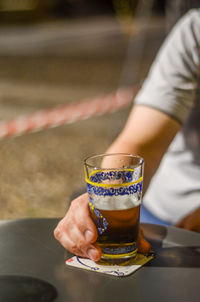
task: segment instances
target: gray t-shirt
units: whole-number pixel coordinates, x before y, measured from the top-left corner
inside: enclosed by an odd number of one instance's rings
[[[182,129],[175,137],[163,159],[144,197],[144,204],[153,214],[166,221],[174,223],[196,208],[200,206],[200,84],[200,9],[195,9],[187,13],[177,24],[171,32],[165,42],[162,46],[152,66],[148,77],[144,83],[142,88],[136,97],[134,103],[149,106],[157,109],[167,114],[177,120],[182,124]]]

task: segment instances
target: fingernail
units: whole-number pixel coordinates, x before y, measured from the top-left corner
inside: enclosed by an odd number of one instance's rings
[[[98,253],[96,249],[92,248],[90,248],[89,250],[88,248],[87,254],[90,259],[94,260],[94,261],[98,259]]]
[[[87,242],[90,242],[91,241],[93,237],[93,233],[89,230],[86,230],[85,233],[85,237]]]

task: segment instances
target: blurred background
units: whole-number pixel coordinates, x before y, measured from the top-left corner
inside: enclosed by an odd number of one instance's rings
[[[134,87],[141,84],[148,72],[150,66],[163,40],[175,22],[187,11],[191,8],[199,6],[199,1],[195,0],[47,0],[0,0],[0,122],[64,105],[80,102],[111,93],[125,87]],[[58,217],[64,215],[72,198],[80,192],[85,190],[83,167],[83,161],[85,157],[104,152],[123,127],[131,107],[131,103],[124,109],[64,125],[18,136],[2,137],[0,141],[0,219],[4,219],[28,217]]]

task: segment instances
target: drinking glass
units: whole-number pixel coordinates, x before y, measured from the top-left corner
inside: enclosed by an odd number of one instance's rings
[[[139,225],[140,207],[142,199],[143,176],[144,170],[144,159],[137,155],[122,153],[116,153],[114,154],[102,154],[89,157],[84,161],[85,179],[87,186],[87,190],[89,197],[89,207],[92,218],[97,228],[98,232],[97,244],[99,245],[102,251],[102,260],[126,260],[135,257],[137,253],[137,244]]]

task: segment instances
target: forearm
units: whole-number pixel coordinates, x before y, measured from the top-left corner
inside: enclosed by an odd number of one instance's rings
[[[131,112],[128,120],[124,128],[120,134],[107,151],[107,153],[111,153],[120,152],[128,153],[137,154],[143,157],[145,161],[144,186],[144,192],[148,186],[150,181],[158,167],[163,156],[172,140],[177,132],[181,128],[180,124],[165,114],[158,111],[154,109],[143,106],[135,106]]]
[[[145,162],[144,177],[144,185],[143,192],[145,192],[149,184],[151,179],[153,176],[159,165],[160,161],[157,156],[155,159],[151,158],[151,153],[147,151],[149,150],[143,146],[137,145],[138,144],[133,144],[128,140],[121,134],[113,143],[106,152],[107,153],[125,153],[136,154],[144,158]]]

